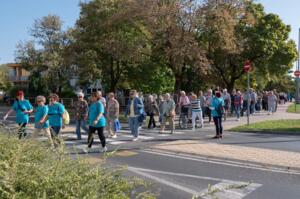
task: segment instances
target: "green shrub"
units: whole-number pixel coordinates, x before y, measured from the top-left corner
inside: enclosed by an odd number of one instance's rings
[[[48,148],[45,144],[28,139],[24,140],[20,140],[2,135],[0,135],[0,199],[41,199],[39,198],[47,199],[97,199],[101,198],[105,199],[140,198],[155,198],[151,195],[137,190],[145,190],[143,181],[134,179],[123,178],[121,170],[114,170],[105,168],[105,164],[103,163],[96,167],[93,167],[84,160],[77,157],[72,158],[61,150],[54,152]]]

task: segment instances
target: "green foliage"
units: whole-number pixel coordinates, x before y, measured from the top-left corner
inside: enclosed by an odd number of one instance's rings
[[[136,88],[136,89],[144,92],[145,93],[157,93],[159,94],[167,92],[172,92],[173,90],[175,81],[174,76],[172,72],[169,68],[164,67],[153,66],[152,63],[147,64],[149,65],[144,65],[138,68],[129,70],[127,75],[133,80],[129,81],[131,89],[132,88]]]
[[[23,86],[15,86],[11,87],[8,91],[8,95],[13,98],[15,97],[18,91],[22,90],[25,94],[25,96],[29,96],[27,95],[29,94],[27,88]]]
[[[35,141],[25,140],[18,140],[14,138],[2,135],[0,137],[0,198],[5,199],[31,199],[35,198],[52,199],[69,199],[88,198],[97,199],[101,198],[105,199],[138,198],[154,198],[151,194],[138,192],[134,190],[145,185],[142,181],[133,179],[132,180],[126,179],[121,175],[121,170],[112,170],[105,167],[105,164],[101,163],[96,167],[92,167],[85,161],[77,157],[73,158],[64,154],[64,150],[54,152],[45,145]]]
[[[129,89],[133,87],[148,92],[178,91],[182,89],[195,92],[208,86],[215,85],[226,87],[230,90],[237,86],[244,87],[245,74],[243,70],[243,66],[246,60],[251,61],[253,70],[251,74],[253,86],[264,90],[270,80],[273,85],[292,68],[293,64],[297,57],[297,52],[295,42],[289,39],[290,26],[283,23],[279,16],[271,13],[266,13],[263,6],[252,0],[206,0],[201,3],[197,0],[174,0],[170,1],[146,0],[92,0],[81,3],[81,12],[74,28],[66,31],[61,30],[62,23],[58,16],[50,15],[36,20],[31,31],[34,41],[20,43],[17,50],[17,60],[31,72],[35,72],[30,79],[32,88],[38,91],[41,87],[47,88],[42,81],[47,81],[48,90],[61,93],[64,86],[73,75],[79,76],[79,85],[87,86],[100,79],[106,91],[113,91],[117,89]],[[41,76],[44,80],[36,80]],[[42,49],[36,48],[37,43]]]
[[[207,2],[198,16],[200,22],[198,34],[199,42],[207,47],[208,56],[213,63],[210,76],[214,83],[226,87],[230,90],[234,88],[236,81],[244,77],[243,65],[246,60],[250,60],[254,69],[254,76],[268,77],[273,76],[279,77],[286,74],[291,68],[297,56],[297,51],[294,41],[287,39],[290,31],[290,26],[284,24],[280,18],[274,14],[266,14],[262,5],[254,3],[253,1],[241,1],[237,0],[231,1],[219,1],[207,0]]]
[[[145,37],[145,30],[143,26],[139,21],[132,13],[131,1],[125,0],[96,0],[81,4],[81,16],[77,23],[77,28],[74,35],[76,42],[73,47],[73,48],[76,53],[76,62],[79,67],[79,74],[83,84],[96,80],[100,77],[106,88],[106,90],[113,91],[123,83],[126,82],[131,81],[131,77],[126,76],[131,69],[138,68],[145,59],[145,54],[149,54],[149,45]]]
[[[72,41],[71,32],[73,30],[63,31],[62,28],[62,22],[58,16],[54,15],[49,15],[35,21],[31,30],[31,35],[35,39],[31,41],[21,42],[17,45],[16,57],[16,61],[26,68],[31,74],[29,78],[31,87],[34,93],[38,91],[41,92],[40,88],[43,88],[43,93],[55,92],[61,94],[63,85],[68,84],[70,78],[72,78],[74,70],[71,61],[72,52],[70,52],[68,47]]]
[[[9,68],[5,65],[0,65],[0,90],[6,91],[10,89],[12,85],[9,80]]]

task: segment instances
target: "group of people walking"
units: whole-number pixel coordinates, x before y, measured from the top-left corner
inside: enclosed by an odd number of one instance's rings
[[[37,137],[41,133],[47,136],[52,148],[55,148],[59,143],[58,135],[65,126],[64,120],[66,116],[66,111],[64,105],[59,102],[59,96],[56,94],[50,94],[49,99],[49,104],[46,106],[46,98],[43,96],[37,96],[36,99],[37,107],[34,109],[30,102],[24,98],[24,91],[17,91],[16,99],[11,108],[6,114],[3,119],[6,120],[9,115],[14,111],[16,114],[16,122],[20,127],[19,134],[19,138],[25,137],[27,134],[26,127],[29,122],[29,115],[34,112],[34,128],[33,137]],[[76,133],[78,139],[81,139],[81,128],[88,132],[88,138],[87,142],[88,148],[91,148],[93,143],[94,138],[93,136],[97,131],[102,147],[102,151],[107,151],[106,140],[104,134],[104,128],[106,125],[105,108],[104,104],[106,104],[105,98],[103,98],[101,92],[97,90],[97,92],[92,93],[90,106],[86,101],[82,92],[77,93],[78,100],[75,107]],[[108,121],[112,121],[113,119],[118,117],[118,103],[113,99],[113,95],[111,92],[107,112]],[[87,121],[89,126],[87,129]]]
[[[208,116],[208,123],[213,119],[216,129],[216,135],[212,138],[223,138],[223,132],[222,119],[226,120],[228,113],[235,113],[237,121],[246,113],[247,114],[252,114],[263,109],[267,110],[271,114],[276,111],[279,97],[276,96],[276,91],[262,92],[257,93],[252,89],[244,93],[239,90],[233,90],[230,95],[225,88],[222,92],[220,89],[208,89],[205,95],[201,90],[197,96],[194,92],[188,95],[183,91],[181,91],[177,106],[169,93],[161,95],[158,100],[156,95],[149,95],[145,102],[136,90],[131,90],[125,110],[125,117],[127,117],[130,130],[133,136],[133,141],[139,140],[139,132],[145,118],[149,116],[148,128],[156,128],[157,124],[155,117],[159,117],[160,127],[160,133],[165,133],[166,124],[169,123],[171,135],[174,131],[175,127],[176,107],[179,113],[179,123],[181,127],[187,128],[187,123],[191,120],[193,132],[196,129],[197,118],[201,129],[204,125],[204,118]],[[88,149],[92,147],[95,133],[97,132],[102,146],[102,151],[107,151],[106,140],[104,133],[106,127],[110,138],[117,138],[116,132],[120,130],[121,126],[119,119],[120,109],[119,103],[112,92],[107,94],[107,100],[102,95],[101,91],[97,91],[91,94],[90,103],[85,100],[82,92],[77,93],[78,100],[76,102],[74,108],[75,112],[76,130],[77,139],[81,141],[81,128],[88,133],[87,145]],[[50,94],[49,99],[49,103],[47,106],[45,96],[36,96],[36,108],[34,109],[30,102],[24,98],[24,91],[17,91],[16,99],[11,108],[4,117],[4,121],[14,111],[16,114],[16,122],[19,126],[19,139],[27,135],[26,127],[29,122],[29,115],[34,112],[34,130],[33,137],[37,137],[38,134],[42,133],[47,136],[50,143],[53,148],[59,143],[58,135],[64,126],[65,109],[64,105],[59,102],[59,96],[56,94]],[[250,110],[248,113],[248,105]]]
[[[179,115],[179,126],[182,128],[187,128],[188,123],[191,122],[192,126],[192,130],[195,130],[197,121],[198,118],[200,128],[204,127],[204,118],[208,117],[209,124],[213,119],[216,129],[216,135],[212,138],[223,138],[223,133],[222,120],[225,120],[229,114],[236,116],[236,120],[240,122],[240,117],[247,115],[252,115],[256,112],[264,110],[268,112],[268,114],[272,114],[276,112],[278,103],[285,103],[286,99],[282,96],[288,96],[283,93],[278,94],[276,90],[257,92],[252,88],[244,92],[234,89],[231,94],[225,89],[215,88],[217,89],[208,89],[206,93],[202,91],[199,92],[198,96],[194,93],[190,93],[187,95],[185,91],[181,91],[178,100],[177,107],[171,98],[172,104],[173,117],[167,117],[165,121],[169,121],[171,126],[171,132],[175,131],[174,130],[175,108],[177,108]],[[161,131],[163,131],[165,125],[161,117],[164,115],[160,113],[164,106],[164,97],[160,97],[157,104],[155,99],[151,94],[146,101],[146,111],[150,118],[148,128],[155,127],[156,123],[154,119],[154,115],[157,114],[162,122],[162,126]]]
[[[34,111],[34,109],[30,102],[24,98],[24,91],[17,91],[16,99],[13,104],[11,109],[6,113],[3,119],[6,120],[9,115],[13,112],[17,113],[16,114],[16,123],[20,126],[18,134],[20,139],[23,137],[27,136],[26,126],[29,122],[29,116],[32,112],[35,112],[34,125],[34,130],[33,137],[36,137],[39,133],[43,133],[47,136],[52,147],[54,148],[56,143],[57,145],[60,140],[56,139],[62,128],[64,127],[63,120],[65,108],[59,101],[59,96],[55,94],[51,94],[49,97],[49,105],[46,105],[46,98],[43,96],[37,96],[36,99],[37,106]]]

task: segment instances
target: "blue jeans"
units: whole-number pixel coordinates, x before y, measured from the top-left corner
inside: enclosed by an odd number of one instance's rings
[[[241,106],[234,106],[235,111],[237,119],[239,119],[240,118]]]
[[[129,125],[131,132],[133,135],[133,136],[137,138],[139,134],[138,129],[140,125],[140,122],[138,120],[138,116],[134,117],[129,117]]]
[[[217,136],[222,135],[223,131],[222,122],[222,117],[213,117],[214,122],[215,124],[216,130],[216,134]]]
[[[81,138],[81,128],[86,132],[87,132],[90,130],[87,128],[86,121],[82,119],[80,120],[76,120],[76,129],[77,139],[80,140]]]

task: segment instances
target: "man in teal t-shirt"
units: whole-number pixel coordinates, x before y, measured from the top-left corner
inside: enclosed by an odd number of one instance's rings
[[[16,112],[16,122],[20,127],[18,134],[19,134],[19,139],[21,139],[23,135],[24,137],[27,135],[26,128],[27,123],[28,125],[29,119],[29,114],[32,113],[33,109],[33,108],[29,101],[24,99],[24,92],[22,91],[18,91],[16,97],[17,98],[14,103],[12,107],[4,117],[3,119],[6,120],[9,115],[13,112]]]

